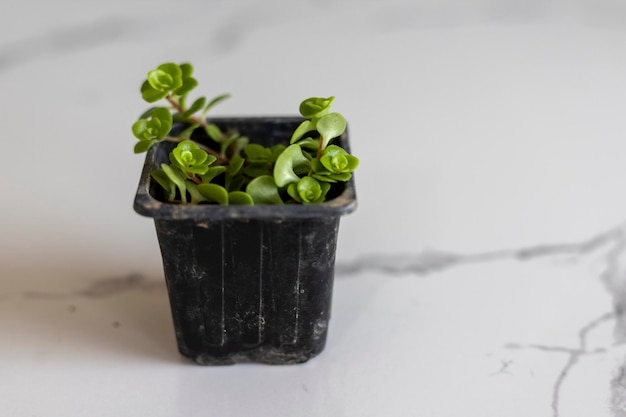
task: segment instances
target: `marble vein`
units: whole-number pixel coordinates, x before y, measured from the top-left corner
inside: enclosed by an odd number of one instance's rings
[[[616,373],[616,376],[612,379],[611,384],[612,397],[611,398],[611,409],[613,413],[613,417],[626,417],[626,364],[622,364],[618,369]]]
[[[581,357],[586,355],[601,354],[607,352],[607,348],[599,348],[591,350],[587,349],[587,342],[589,334],[600,325],[615,318],[614,312],[608,312],[584,325],[580,330],[578,336],[579,341],[577,348],[569,348],[558,346],[530,345],[509,344],[505,347],[512,349],[534,349],[549,353],[564,353],[568,355],[568,360],[560,372],[553,386],[553,390],[551,406],[554,417],[560,417],[561,394],[563,385],[572,370],[578,363]]]
[[[501,366],[499,370],[495,372],[493,372],[490,376],[502,375],[503,374],[511,375],[511,374],[508,370],[514,362],[515,361],[509,360],[501,360]]]
[[[461,254],[434,249],[427,249],[415,254],[371,254],[360,257],[350,262],[342,262],[337,264],[336,271],[338,275],[354,275],[366,272],[380,272],[390,275],[402,275],[409,274],[421,276],[443,271],[463,265],[476,263],[509,260],[529,261],[534,259],[561,256],[581,256],[594,251],[609,244],[613,244],[614,248],[611,252],[612,257],[618,257],[623,251],[626,240],[624,226],[619,226],[580,242],[571,243],[545,244],[514,249],[471,254]]]
[[[94,282],[88,287],[82,290],[77,291],[59,292],[52,292],[31,290],[22,292],[22,297],[29,299],[56,299],[79,298],[102,298],[116,296],[132,290],[151,292],[157,290],[165,290],[165,286],[163,282],[159,281],[151,281],[138,274],[130,274],[123,277],[105,278]]]

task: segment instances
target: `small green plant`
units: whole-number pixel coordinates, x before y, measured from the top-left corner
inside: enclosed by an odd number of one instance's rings
[[[152,104],[165,99],[166,106],[150,107],[132,126],[133,134],[138,140],[134,148],[135,153],[145,152],[159,142],[167,141],[177,143],[169,155],[169,161],[151,173],[152,178],[163,188],[168,202],[188,204],[211,203],[223,205],[284,204],[294,203],[311,204],[324,202],[334,183],[347,182],[358,165],[358,159],[336,144],[332,144],[333,140],[341,136],[346,128],[346,120],[341,114],[329,111],[335,97],[306,99],[300,105],[300,114],[306,119],[295,129],[289,143],[267,147],[254,143],[234,130],[224,132],[215,124],[207,121],[206,116],[210,109],[230,96],[226,93],[209,100],[201,96],[188,105],[188,95],[198,84],[191,64],[166,63],[149,72],[140,89],[144,100]],[[197,143],[193,138],[198,130],[202,130],[214,144]],[[185,126],[175,135],[171,134],[175,122]]]

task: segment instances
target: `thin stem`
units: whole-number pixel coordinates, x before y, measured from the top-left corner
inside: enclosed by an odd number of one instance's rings
[[[166,99],[178,112],[183,113],[184,113],[185,110],[177,100],[170,94],[165,97]]]
[[[317,153],[317,157],[320,158],[321,158],[323,150],[322,148],[324,141],[322,135],[320,135],[319,144],[318,152]]]
[[[170,94],[170,95],[166,96],[166,100],[170,103],[175,110],[182,114],[187,110],[182,106],[181,105],[179,101],[177,100]],[[203,127],[207,127],[207,123],[204,118],[200,118],[195,115],[192,115],[188,117],[192,121],[199,124]]]
[[[192,181],[193,182],[198,185],[202,183],[202,180],[195,175],[196,174],[191,175],[187,174],[188,179]]]

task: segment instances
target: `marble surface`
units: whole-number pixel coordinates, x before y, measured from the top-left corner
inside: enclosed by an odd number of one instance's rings
[[[0,415],[18,417],[150,415],[154,417],[233,416],[372,416],[581,417],[626,416],[626,198],[621,179],[626,177],[626,6],[617,1],[351,1],[110,1],[104,2],[5,0],[0,6],[0,104],[3,116],[0,226]],[[356,177],[360,209],[342,220],[330,334],[325,352],[305,365],[279,367],[249,364],[214,368],[196,366],[178,355],[152,222],[135,214],[131,206],[143,159],[132,154],[131,124],[146,107],[137,91],[144,73],[159,62],[192,60],[205,95],[234,94],[214,115],[291,115],[303,97],[337,95],[334,108],[348,117],[353,151],[362,161]]]

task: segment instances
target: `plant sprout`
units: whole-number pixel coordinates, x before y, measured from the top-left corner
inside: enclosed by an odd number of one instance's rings
[[[322,98],[314,97],[304,100],[300,105],[299,110],[304,119],[294,132],[289,143],[267,147],[254,143],[235,131],[224,132],[216,125],[207,121],[206,115],[210,109],[231,96],[225,93],[210,100],[200,96],[188,106],[188,95],[198,86],[191,64],[165,63],[150,71],[140,89],[143,99],[149,103],[165,101],[166,105],[151,107],[132,125],[132,132],[138,140],[134,148],[134,153],[143,153],[162,141],[177,143],[169,155],[169,161],[151,173],[152,178],[162,187],[168,202],[187,204],[251,205],[258,204],[314,204],[324,202],[334,183],[349,181],[360,161],[333,141],[344,133],[347,121],[341,114],[329,111],[335,97]],[[213,147],[192,140],[191,134],[200,129],[215,143]],[[182,123],[184,127],[175,137],[171,134],[174,123]]]

